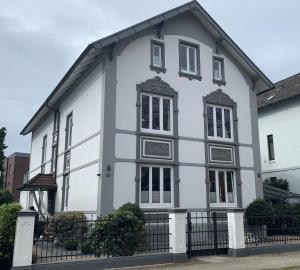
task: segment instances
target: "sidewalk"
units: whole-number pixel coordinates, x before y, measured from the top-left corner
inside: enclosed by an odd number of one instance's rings
[[[186,263],[178,264],[169,264],[157,266],[142,267],[130,268],[135,270],[139,269],[144,270],[176,270],[219,270],[254,270],[258,269],[271,270],[271,269],[290,270],[300,269],[300,252],[291,252],[289,253],[271,254],[265,255],[242,257],[235,258],[237,257],[218,256],[200,257],[196,257],[190,260]]]

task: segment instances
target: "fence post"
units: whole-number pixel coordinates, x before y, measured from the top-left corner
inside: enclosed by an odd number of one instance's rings
[[[232,209],[228,210],[227,214],[228,220],[228,230],[229,244],[228,255],[231,256],[244,256],[246,255],[245,242],[244,221],[243,214],[245,209],[241,209],[237,208],[239,209]]]
[[[36,212],[32,211],[19,211],[17,214],[17,222],[16,227],[14,247],[13,262],[13,267],[24,266],[30,266],[32,263],[33,238],[34,236],[34,225]]]
[[[170,252],[173,254],[174,262],[181,262],[186,260],[187,259],[186,238],[186,215],[187,211],[188,210],[184,209],[174,208],[176,209],[171,209],[169,212],[169,230],[170,236],[169,234]]]

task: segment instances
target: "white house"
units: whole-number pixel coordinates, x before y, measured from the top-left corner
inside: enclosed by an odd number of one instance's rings
[[[178,207],[182,208],[225,209],[232,207],[245,207],[254,199],[262,195],[262,183],[259,176],[260,162],[257,114],[256,93],[272,87],[272,83],[242,51],[196,1],[192,1],[88,45],[67,73],[21,132],[24,135],[32,133],[30,181],[22,187],[21,202],[27,207],[34,202],[45,212],[79,210],[88,213],[106,213],[129,201],[134,202],[146,209]]]
[[[262,175],[262,179],[274,177],[288,180],[291,192],[300,193],[300,141],[299,139],[300,127],[298,123],[300,112],[300,73],[275,83],[275,88],[259,93],[257,97],[258,105],[259,126]]]

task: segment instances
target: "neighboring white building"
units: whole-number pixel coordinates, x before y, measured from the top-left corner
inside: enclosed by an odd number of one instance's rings
[[[275,83],[274,89],[266,90],[257,95],[258,107],[260,144],[262,171],[262,179],[274,177],[288,180],[291,192],[300,193],[300,142],[299,138],[300,130],[300,126],[298,122],[300,114],[300,73]]]
[[[272,83],[239,48],[195,0],[90,44],[83,52],[44,103],[22,131],[23,136],[32,132],[30,172],[30,182],[23,185],[21,201],[26,208],[33,203],[31,194],[35,194],[36,203],[45,212],[78,210],[97,214],[109,212],[127,202],[134,202],[146,209],[179,207],[184,208],[226,209],[230,207],[245,207],[256,198],[262,195],[262,182],[259,177],[260,167],[257,115],[256,92],[272,87]]]

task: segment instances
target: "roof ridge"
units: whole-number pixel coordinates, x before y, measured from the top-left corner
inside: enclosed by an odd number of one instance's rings
[[[274,83],[275,84],[277,84],[283,81],[285,81],[289,79],[297,76],[300,75],[300,72],[297,73],[290,76],[280,80]]]

